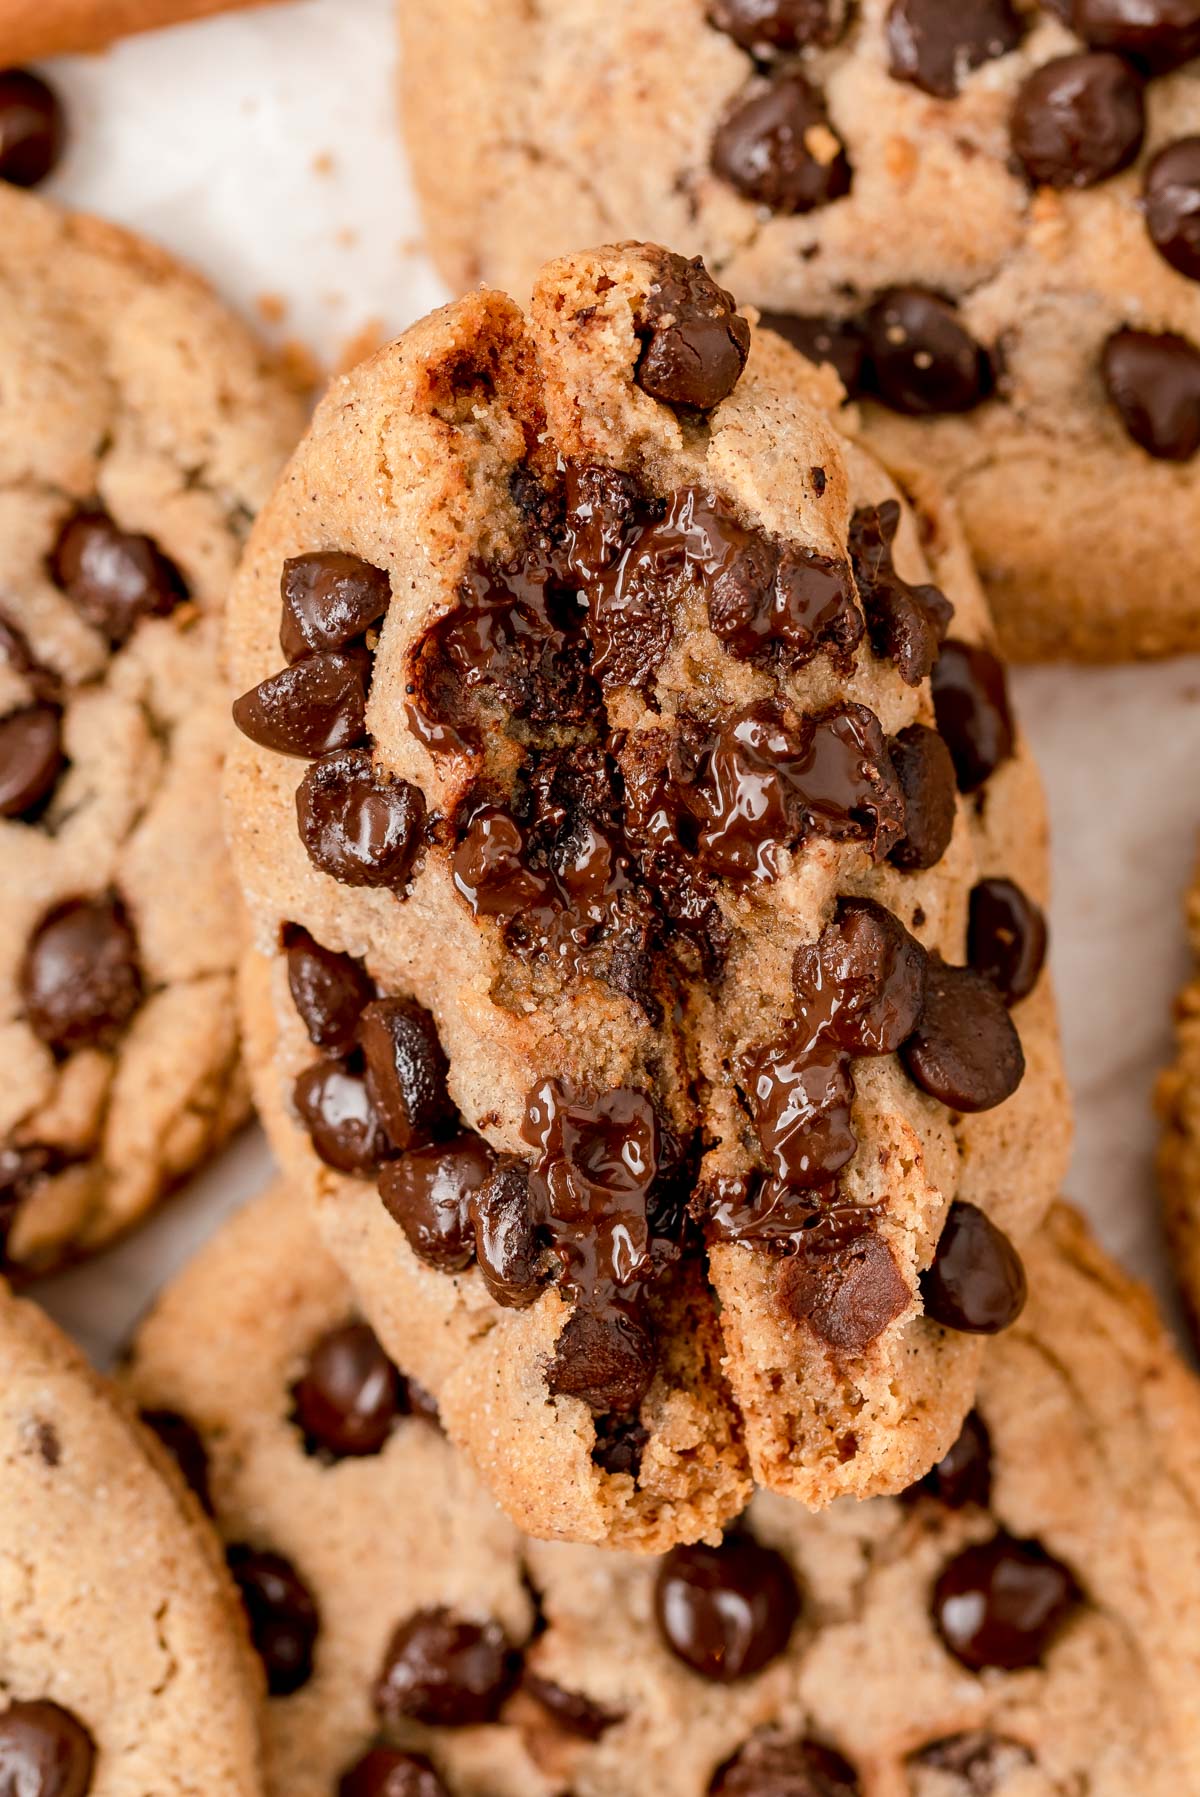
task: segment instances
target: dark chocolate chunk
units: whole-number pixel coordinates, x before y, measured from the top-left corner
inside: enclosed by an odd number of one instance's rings
[[[344,1061],[331,1059],[317,1062],[297,1077],[293,1089],[293,1103],[309,1134],[315,1152],[328,1165],[341,1172],[371,1177],[394,1150],[371,1098],[363,1074]]]
[[[413,999],[383,998],[368,1003],[359,1020],[358,1039],[365,1061],[366,1085],[370,1098],[395,1148],[403,1150],[428,1138],[452,1117],[452,1108],[447,1087],[448,1065],[432,1015]]]
[[[1022,18],[1007,0],[935,0],[892,0],[885,25],[892,77],[912,83],[937,98],[952,99],[958,94],[963,76],[987,62],[1016,50],[1023,37]]]
[[[1001,877],[977,882],[970,895],[968,938],[968,965],[993,982],[1009,1006],[1029,996],[1037,982],[1046,958],[1048,932],[1043,911],[1013,882]]]
[[[541,1258],[530,1200],[530,1171],[523,1162],[513,1160],[502,1162],[471,1199],[470,1208],[475,1230],[475,1251],[485,1284],[496,1301],[507,1308],[523,1308],[533,1302],[545,1283],[540,1271]]]
[[[777,214],[805,213],[846,195],[851,187],[851,171],[844,146],[831,126],[823,97],[797,69],[792,68],[759,85],[726,116],[713,139],[712,164],[716,173],[750,201]]]
[[[1021,1742],[980,1729],[962,1733],[933,1742],[909,1756],[908,1765],[913,1768],[926,1768],[949,1775],[960,1782],[964,1797],[1001,1797],[1007,1782],[1035,1763],[1033,1752]]]
[[[815,944],[802,945],[794,957],[793,974],[799,1016],[819,1025],[839,1047],[853,1055],[876,1056],[894,1053],[910,1035],[923,1011],[928,959],[925,949],[886,908],[866,898],[841,898],[834,919]]]
[[[750,350],[750,326],[737,313],[734,299],[712,279],[700,258],[687,259],[663,250],[661,269],[648,293],[637,322],[642,348],[634,375],[638,385],[653,398],[670,405],[709,411],[728,396],[740,377]]]
[[[207,1450],[200,1433],[191,1421],[176,1411],[162,1408],[152,1408],[139,1411],[140,1421],[155,1435],[174,1461],[185,1481],[207,1514],[213,1514]]]
[[[730,37],[744,49],[755,55],[792,54],[810,46],[827,47],[838,41],[845,27],[847,12],[846,0],[711,0],[708,15],[709,23]]]
[[[1146,169],[1143,185],[1143,207],[1150,236],[1160,254],[1177,271],[1193,281],[1200,281],[1200,135],[1192,135],[1172,141],[1157,153]]]
[[[1122,58],[1106,51],[1064,55],[1041,65],[1026,77],[1015,97],[1010,125],[1012,150],[1032,183],[1058,188],[1083,188],[1097,184],[1127,166],[1139,153],[1145,132],[1145,107],[1142,81]]]
[[[296,802],[299,833],[314,866],[346,885],[403,889],[422,842],[425,822],[425,801],[418,788],[375,767],[369,749],[356,748],[326,756],[311,765],[297,789]]]
[[[953,758],[959,789],[967,793],[976,791],[1015,750],[1015,728],[1009,704],[1004,666],[995,655],[981,645],[947,639],[932,672],[932,689],[937,726]]]
[[[740,1532],[732,1532],[716,1547],[701,1544],[675,1547],[661,1560],[655,1586],[655,1611],[659,1629],[669,1650],[695,1673],[712,1682],[730,1683],[758,1672],[785,1650],[801,1609],[800,1593],[792,1569],[785,1556]]]
[[[0,818],[28,818],[37,811],[52,789],[63,765],[61,709],[55,704],[35,703],[10,713],[0,720]]]
[[[716,1774],[710,1788],[710,1797],[859,1797],[861,1786],[853,1768],[839,1752],[810,1738],[795,1738],[768,1731],[752,1737]]]
[[[594,1463],[611,1475],[628,1475],[637,1480],[640,1474],[643,1456],[649,1441],[649,1432],[638,1420],[635,1415],[610,1414],[595,1417],[595,1438],[591,1457]]]
[[[370,1327],[365,1322],[350,1322],[327,1331],[313,1346],[293,1392],[296,1421],[304,1435],[310,1452],[320,1452],[334,1459],[370,1456],[380,1453],[405,1405],[404,1383]]]
[[[867,310],[863,322],[871,373],[871,391],[890,409],[915,416],[964,413],[976,407],[992,393],[994,379],[990,356],[960,321],[954,302],[931,290],[916,286],[897,286],[883,292]]]
[[[338,1797],[449,1797],[449,1792],[430,1761],[422,1754],[414,1754],[384,1744],[370,1749],[342,1776],[338,1786]]]
[[[778,1182],[790,1191],[826,1186],[854,1156],[858,1141],[850,1122],[854,1090],[848,1055],[831,1041],[802,1028],[758,1051],[745,1065],[742,1080],[762,1151]]]
[[[1112,333],[1104,345],[1101,370],[1108,395],[1129,437],[1154,458],[1179,462],[1189,461],[1200,448],[1200,347],[1173,331],[1158,333],[1125,328]]]
[[[383,1167],[379,1176],[379,1193],[390,1216],[398,1223],[417,1257],[447,1273],[462,1271],[475,1259],[475,1231],[471,1202],[491,1176],[495,1160],[489,1145],[479,1136],[466,1131],[453,1140],[414,1147]]]
[[[20,1700],[9,1703],[0,1715],[0,1791],[7,1797],[85,1797],[92,1787],[97,1752],[94,1741],[82,1722],[65,1708],[46,1700]]]
[[[113,1048],[141,1002],[143,991],[136,935],[121,899],[110,893],[94,898],[64,901],[49,912],[36,929],[26,949],[18,977],[27,1022],[39,1039],[64,1054],[88,1047]]]
[[[985,1543],[969,1546],[942,1569],[935,1584],[932,1599],[933,1621],[948,1651],[972,1672],[992,1668],[1014,1671],[1040,1664],[1082,1598],[1072,1572],[1035,1541],[1021,1541],[1001,1531]]]
[[[348,1053],[355,1043],[359,1018],[375,994],[374,983],[359,962],[352,957],[323,947],[300,924],[285,924],[282,935],[287,958],[289,988],[295,1007],[313,1044],[333,1055]]]
[[[271,1696],[288,1696],[303,1687],[312,1677],[320,1620],[313,1596],[293,1565],[279,1553],[238,1544],[227,1549],[228,1564],[242,1596],[253,1644],[263,1663]]]
[[[969,968],[953,967],[932,956],[929,963],[924,1004],[920,1020],[901,1051],[908,1074],[918,1086],[952,1110],[969,1113],[991,1109],[1006,1101],[1018,1088],[1026,1068],[1021,1043],[1001,995],[991,981]]]
[[[50,570],[55,583],[67,594],[86,622],[106,636],[113,647],[121,647],[142,618],[166,616],[187,598],[187,588],[178,569],[147,535],[122,531],[107,513],[96,507],[78,511],[64,523],[50,557]]]
[[[461,1727],[493,1722],[520,1675],[520,1656],[496,1621],[480,1623],[458,1617],[445,1607],[417,1611],[398,1627],[390,1640],[374,1690],[375,1709],[383,1721],[393,1724],[409,1719],[434,1727]]]
[[[578,1307],[568,1320],[557,1341],[554,1357],[547,1371],[547,1386],[552,1393],[581,1399],[596,1413],[636,1411],[648,1392],[658,1360],[654,1337],[647,1325],[630,1307],[610,1304],[600,1309]]]
[[[903,579],[894,568],[893,547],[901,515],[898,501],[889,499],[876,506],[857,509],[850,522],[849,543],[854,572],[866,616],[869,639],[876,654],[891,659],[905,684],[916,687],[930,674],[953,616],[953,607],[937,587],[927,583],[914,585]]]
[[[917,722],[902,729],[888,744],[891,760],[904,797],[904,835],[892,850],[889,858],[895,866],[906,871],[926,869],[936,865],[948,849],[952,837],[956,812],[956,775],[953,759],[941,734]]]
[[[1117,51],[1153,74],[1162,74],[1200,54],[1200,15],[1195,0],[1049,0],[1055,9],[1093,48]]]
[[[989,1434],[980,1412],[973,1410],[967,1416],[957,1439],[944,1456],[912,1490],[930,1495],[947,1508],[957,1510],[972,1505],[987,1509],[991,1495],[991,1447]]]
[[[1016,1321],[1024,1307],[1028,1290],[1023,1263],[1008,1237],[975,1205],[957,1200],[951,1204],[931,1266],[922,1274],[921,1287],[926,1316],[957,1332],[989,1335],[999,1333]]]
[[[623,1719],[622,1714],[596,1702],[581,1692],[567,1689],[555,1682],[526,1670],[521,1688],[536,1700],[557,1725],[578,1738],[592,1742],[600,1740],[607,1731]]]
[[[780,1266],[777,1283],[778,1302],[791,1320],[807,1322],[819,1339],[845,1354],[862,1354],[911,1303],[912,1295],[901,1276],[888,1245],[875,1227],[876,1219],[870,1208],[851,1205],[834,1205],[816,1212],[806,1230],[796,1233],[795,1250]]]
[[[18,68],[0,69],[0,180],[22,188],[31,188],[40,184],[55,170],[64,152],[67,136],[65,115],[55,90],[34,71]]]
[[[805,315],[765,310],[761,315],[761,324],[782,336],[813,364],[828,363],[833,367],[850,398],[856,398],[863,390],[866,361],[866,346],[862,328],[856,320],[828,315]]]
[[[342,649],[359,638],[385,613],[391,598],[389,575],[354,556],[336,551],[319,551],[285,560],[281,578],[282,618],[279,641],[289,664],[318,652]]]
[[[250,740],[272,752],[311,760],[357,744],[364,736],[369,657],[363,652],[328,651],[309,655],[264,680],[235,701],[231,710],[235,724]]]

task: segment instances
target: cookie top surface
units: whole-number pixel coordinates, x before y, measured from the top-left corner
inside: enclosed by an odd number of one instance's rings
[[[864,402],[863,424],[887,455],[938,470],[959,501],[1009,654],[1112,658],[1200,647],[1195,568],[1177,551],[1176,526],[1193,539],[1200,506],[1195,459],[1200,443],[1200,72],[1195,7],[1164,0],[1133,8],[1100,0],[860,0],[666,0],[649,11],[632,0],[575,0],[533,12],[519,1],[452,0],[448,6],[397,9],[403,46],[403,117],[435,254],[455,291],[482,278],[523,297],[542,260],[611,235],[648,237],[704,259],[715,276],[837,370]]]
[[[236,901],[221,834],[217,786],[227,714],[217,663],[220,607],[249,521],[301,426],[300,407],[244,330],[199,281],[149,244],[6,187],[0,188],[0,774],[0,1067],[0,1266],[35,1271],[94,1247],[129,1224],[227,1135],[246,1112],[232,992]]]
[[[1196,1387],[1167,1344],[1149,1301],[1102,1257],[1073,1213],[1057,1208],[1028,1251],[1031,1304],[988,1355],[975,1412],[954,1452],[925,1484],[902,1498],[838,1504],[823,1516],[762,1493],[719,1548],[678,1549],[660,1559],[520,1538],[429,1421],[379,1404],[374,1355],[347,1345],[359,1322],[351,1290],[320,1251],[301,1203],[280,1189],[235,1220],[169,1290],[143,1328],[128,1373],[136,1400],[186,1417],[205,1446],[207,1490],[225,1540],[283,1552],[304,1582],[317,1618],[308,1681],[271,1702],[269,1789],[316,1797],[372,1753],[349,1792],[376,1791],[385,1751],[428,1761],[419,1797],[624,1797],[631,1789],[678,1797],[979,1797],[1060,1797],[1083,1788],[1095,1797],[1170,1797],[1199,1778],[1200,1494]],[[193,1352],[202,1326],[213,1351]]]
[[[982,600],[951,515],[925,487],[911,510],[883,469],[835,432],[827,379],[770,334],[755,335],[702,268],[651,246],[621,245],[548,267],[528,318],[499,294],[478,294],[426,320],[333,389],[257,528],[231,598],[239,739],[229,765],[232,841],[253,916],[256,959],[245,988],[260,1106],[376,1325],[529,1530],[657,1545],[716,1529],[745,1499],[744,1433],[754,1476],[809,1500],[900,1487],[945,1449],[969,1403],[980,1334],[1002,1326],[1019,1300],[1019,1272],[1004,1234],[1026,1234],[1057,1187],[1067,1128],[1040,910],[1045,850],[1040,790],[1009,707]],[[950,1203],[965,1268],[980,1254],[996,1273],[994,1311],[946,1285]]]
[[[253,1797],[260,1793],[260,1676],[251,1653],[236,1595],[194,1501],[166,1456],[39,1309],[12,1296],[0,1281],[0,1752],[0,1766],[13,1792],[50,1797],[197,1797],[201,1791]]]

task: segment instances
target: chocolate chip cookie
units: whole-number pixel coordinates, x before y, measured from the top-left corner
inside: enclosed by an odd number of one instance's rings
[[[1192,976],[1180,993],[1175,1006],[1175,1059],[1160,1078],[1157,1095],[1163,1130],[1158,1159],[1158,1170],[1176,1273],[1196,1338],[1200,1342],[1200,871],[1187,898],[1186,916],[1189,942],[1195,964]]]
[[[1200,12],[1185,0],[658,0],[573,0],[533,10],[518,0],[452,0],[436,7],[401,5],[404,122],[435,256],[456,291],[482,278],[522,296],[542,259],[609,236],[647,236],[704,259],[713,274],[809,355],[835,366],[885,460],[938,471],[957,500],[1010,656],[1112,659],[1200,648],[1197,566],[1190,548],[1200,535],[1200,63]]]
[[[763,1493],[718,1541],[648,1557],[521,1538],[488,1500],[356,1311],[352,1291],[320,1251],[299,1199],[278,1191],[235,1220],[166,1295],[141,1332],[130,1371],[133,1390],[175,1440],[244,1576],[269,1674],[282,1683],[270,1705],[267,1789],[293,1797],[629,1797],[1068,1797],[1175,1797],[1200,1781],[1200,1639],[1194,1590],[1200,1558],[1200,1395],[1166,1342],[1148,1299],[1104,1260],[1073,1213],[1057,1207],[1028,1250],[1031,1303],[988,1356],[976,1405],[944,1460],[900,1498],[838,1504],[822,1517]]]
[[[531,1532],[654,1547],[712,1534],[745,1503],[748,1475],[810,1503],[902,1487],[947,1449],[971,1401],[983,1338],[1013,1320],[1024,1292],[1017,1251],[1060,1179],[1067,1129],[1042,920],[1044,828],[1039,785],[1014,723],[982,600],[951,517],[925,482],[907,503],[882,467],[839,436],[826,407],[833,381],[769,333],[756,334],[700,264],[629,244],[562,261],[541,275],[530,314],[486,291],[432,316],[335,387],[253,536],[231,599],[239,742],[229,761],[232,842],[253,915],[255,953],[246,980],[251,1059],[267,1124],[385,1344],[424,1383],[510,1513]]]
[[[238,1052],[234,983],[237,902],[222,839],[218,777],[228,718],[217,664],[220,607],[250,519],[301,427],[299,406],[244,331],[200,282],[152,248],[95,220],[75,217],[0,184],[0,861],[0,1267],[27,1274],[97,1247],[128,1225],[223,1141],[249,1108]]]
[[[192,1797],[200,1791],[250,1797],[262,1794],[260,1726],[261,1677],[250,1648],[237,1596],[197,1506],[170,1461],[39,1309],[12,1296],[0,1280],[0,1759],[0,1788],[16,1797]]]

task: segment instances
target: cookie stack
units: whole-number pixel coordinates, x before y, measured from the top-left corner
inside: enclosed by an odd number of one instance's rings
[[[1008,695],[1003,649],[1114,654],[1182,645],[1200,394],[1193,378],[1200,19],[1188,0],[1011,8],[1005,0],[713,0],[507,10],[404,8],[406,113],[438,255],[465,294],[331,384],[307,428],[283,375],[199,281],[145,243],[0,184],[0,684],[0,1065],[0,1263],[14,1285],[103,1245],[212,1154],[255,1102],[284,1172],[167,1285],[105,1385],[26,1297],[0,1296],[0,1797],[1129,1797],[1200,1791],[1200,1392],[1149,1304],[1061,1202],[1071,1118],[1046,959],[1047,840],[1042,788]],[[1164,1161],[1185,1267],[1197,1259],[1195,1004],[1185,1000]],[[52,163],[62,123],[45,88],[0,76],[0,172],[25,186]],[[1127,605],[1151,513],[1173,520],[1172,567],[1140,621]],[[420,152],[435,104],[460,126],[436,176]],[[20,155],[4,147],[5,82],[24,108]]]

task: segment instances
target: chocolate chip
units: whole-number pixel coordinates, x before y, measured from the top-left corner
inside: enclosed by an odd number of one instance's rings
[[[771,1731],[754,1737],[714,1775],[709,1797],[858,1797],[861,1787],[854,1769],[839,1752],[811,1739],[782,1736]]]
[[[382,1744],[371,1749],[342,1776],[338,1786],[338,1797],[449,1797],[448,1790],[430,1762],[424,1755],[405,1752]]]
[[[96,1756],[95,1744],[85,1726],[70,1712],[49,1700],[13,1701],[0,1715],[0,1788],[7,1797],[85,1797],[92,1787]]]
[[[913,416],[964,413],[978,406],[993,391],[993,369],[987,352],[960,322],[955,304],[937,293],[919,286],[899,286],[884,291],[865,313],[863,324],[871,373],[871,390],[890,409]]]
[[[1149,234],[1158,251],[1173,268],[1193,281],[1200,281],[1200,136],[1194,135],[1176,140],[1159,151],[1146,169],[1143,185],[1143,205]]]
[[[849,543],[854,572],[866,616],[868,634],[875,653],[892,661],[906,684],[916,687],[930,674],[953,615],[953,607],[937,587],[930,584],[913,585],[899,575],[893,563],[893,547],[901,516],[897,500],[888,500],[877,506],[857,509],[850,522]]]
[[[919,722],[905,727],[889,743],[890,757],[904,797],[904,835],[892,850],[889,857],[894,865],[905,871],[924,870],[937,865],[948,848],[952,837],[956,813],[956,777],[954,763],[942,735]]]
[[[289,664],[318,652],[341,649],[358,639],[386,612],[392,595],[388,574],[350,554],[325,550],[294,557],[284,562],[281,580],[282,614],[280,643]]]
[[[9,1235],[23,1206],[45,1180],[53,1177],[69,1164],[69,1158],[58,1148],[43,1143],[29,1143],[18,1146],[10,1144],[0,1147],[0,1268],[3,1264]]]
[[[847,8],[843,0],[712,0],[708,13],[708,22],[752,54],[793,53],[810,46],[827,47],[837,42],[845,28]]]
[[[926,1316],[957,1332],[989,1335],[999,1333],[1014,1323],[1023,1310],[1027,1294],[1026,1276],[1020,1257],[1007,1236],[975,1205],[962,1201],[952,1202],[931,1265],[922,1276],[921,1287]]]
[[[972,1505],[987,1509],[991,1495],[991,1447],[989,1433],[979,1412],[973,1410],[967,1415],[958,1438],[944,1456],[913,1489],[930,1495],[947,1508],[957,1510]]]
[[[973,1730],[932,1742],[908,1757],[907,1765],[913,1769],[925,1768],[949,1775],[959,1781],[964,1797],[998,1797],[1008,1781],[1035,1764],[1033,1752],[1023,1743],[982,1730]],[[944,1788],[941,1780],[930,1788],[939,1792]]]
[[[359,962],[352,957],[323,947],[301,925],[290,923],[283,927],[282,938],[287,959],[288,981],[292,1000],[313,1044],[331,1054],[347,1053],[355,1043],[359,1018],[375,993],[374,983]]]
[[[61,159],[66,143],[65,115],[55,92],[43,79],[28,69],[10,68],[0,71],[0,180],[22,188],[36,187],[51,174]]]
[[[785,1650],[800,1612],[800,1594],[791,1567],[783,1555],[740,1532],[730,1533],[717,1548],[701,1544],[675,1547],[661,1560],[655,1586],[655,1615],[668,1649],[694,1672],[713,1682],[730,1683],[760,1671]]]
[[[193,1423],[178,1412],[165,1408],[150,1408],[139,1411],[140,1420],[156,1437],[172,1458],[183,1478],[207,1514],[213,1514],[207,1449],[199,1432]]]
[[[856,1056],[880,1056],[896,1052],[912,1032],[923,1010],[928,958],[925,950],[894,914],[871,899],[840,898],[834,918],[815,943],[802,945],[793,959],[793,981],[801,1017],[817,1020],[837,1046]]]
[[[976,791],[1014,751],[1015,733],[1003,664],[985,647],[949,638],[943,645],[931,677],[937,727],[953,758],[959,790],[968,793]]]
[[[469,1131],[452,1141],[413,1148],[382,1168],[379,1178],[380,1196],[389,1215],[398,1223],[417,1257],[445,1272],[459,1272],[469,1266],[475,1257],[475,1238],[471,1207],[472,1197],[485,1185],[494,1167],[494,1157],[486,1141]]]
[[[918,1025],[901,1050],[906,1069],[916,1085],[952,1110],[967,1113],[989,1110],[1005,1102],[1019,1087],[1025,1068],[1021,1043],[1001,995],[990,981],[970,968],[953,967],[932,956],[929,964],[924,1005]]]
[[[832,1205],[817,1212],[810,1220],[810,1227],[794,1235],[794,1252],[782,1262],[777,1278],[777,1295],[782,1310],[795,1322],[807,1322],[819,1339],[843,1353],[862,1354],[910,1304],[912,1295],[900,1274],[890,1249],[875,1227],[875,1215],[869,1208],[847,1205]]]
[[[352,1322],[330,1329],[315,1343],[293,1391],[296,1421],[303,1433],[310,1452],[319,1451],[334,1459],[376,1455],[384,1447],[405,1404],[402,1379],[367,1323]]]
[[[596,1413],[636,1411],[648,1392],[658,1362],[655,1338],[644,1320],[626,1306],[611,1304],[601,1309],[577,1308],[568,1320],[557,1341],[554,1357],[547,1371],[547,1387],[552,1393],[581,1399]]]
[[[85,621],[106,636],[114,648],[122,646],[142,618],[166,616],[187,598],[187,590],[180,572],[147,535],[123,532],[106,512],[96,507],[76,512],[63,526],[50,557],[51,576],[76,607]]]
[[[833,366],[849,398],[856,398],[863,390],[866,359],[866,346],[861,327],[855,320],[827,315],[806,315],[768,311],[761,313],[761,324],[782,336],[809,361],[815,364],[827,363]]]
[[[624,1475],[639,1479],[645,1449],[649,1441],[649,1432],[638,1420],[636,1415],[609,1414],[595,1417],[595,1437],[591,1456],[593,1463],[611,1475]]]
[[[413,999],[381,998],[367,1005],[360,1016],[358,1038],[365,1060],[367,1090],[394,1146],[402,1150],[430,1136],[453,1114],[447,1087],[448,1064],[431,1014]]]
[[[307,1684],[313,1673],[315,1647],[320,1628],[319,1614],[311,1592],[290,1562],[280,1554],[236,1543],[226,1551],[230,1570],[239,1588],[249,1624],[252,1642],[263,1664],[271,1696],[289,1696]]]
[[[63,764],[61,711],[57,705],[37,703],[13,712],[0,720],[0,818],[27,818],[36,812],[53,787]]]
[[[1106,341],[1102,356],[1102,371],[1106,390],[1130,438],[1149,454],[1160,459],[1181,462],[1189,461],[1200,447],[1200,349],[1187,338],[1172,332],[1156,333],[1125,328],[1114,332]]]
[[[1085,188],[1100,182],[1127,166],[1139,153],[1145,130],[1145,108],[1142,81],[1119,56],[1104,52],[1064,55],[1042,65],[1025,78],[1014,100],[1010,130],[1013,151],[1032,183],[1056,188]]]
[[[1072,26],[1092,47],[1118,51],[1152,73],[1161,74],[1200,54],[1200,21],[1194,0],[1065,0],[1050,0]]]
[[[814,1040],[803,1027],[757,1051],[745,1064],[741,1077],[762,1151],[775,1178],[788,1189],[806,1190],[827,1184],[854,1156],[858,1139],[851,1125],[851,1104],[855,1093],[847,1054],[825,1038]]]
[[[604,1706],[581,1693],[527,1671],[523,1679],[522,1689],[539,1703],[557,1725],[578,1738],[592,1742],[599,1741],[607,1731],[623,1719],[623,1713]]]
[[[533,1302],[545,1282],[539,1271],[541,1258],[530,1203],[530,1171],[521,1161],[501,1163],[472,1199],[470,1207],[475,1229],[475,1249],[482,1277],[493,1299],[507,1308],[524,1308]]]
[[[311,765],[297,789],[296,802],[299,833],[314,867],[346,885],[403,889],[421,844],[425,822],[425,801],[419,789],[376,768],[368,749],[352,749],[323,757]]]
[[[87,1047],[113,1048],[141,1002],[143,990],[134,928],[120,899],[110,893],[95,898],[68,900],[53,908],[37,927],[25,951],[19,974],[19,986],[28,1024],[39,1039],[65,1054]]]
[[[737,189],[746,199],[777,214],[804,214],[850,192],[851,172],[842,142],[831,127],[823,98],[798,70],[775,75],[735,106],[719,127],[713,143],[712,164],[716,174]]]
[[[352,746],[364,737],[369,658],[364,653],[331,651],[309,655],[269,677],[235,701],[231,710],[235,724],[250,740],[272,752],[310,759]]]
[[[341,1172],[370,1177],[394,1150],[372,1101],[363,1074],[344,1061],[323,1059],[304,1071],[294,1082],[293,1099],[298,1115],[307,1128],[315,1152],[328,1165]]]
[[[1008,0],[958,0],[951,6],[943,0],[892,0],[886,22],[890,74],[896,79],[912,83],[935,97],[949,99],[957,96],[963,76],[987,62],[1016,50],[1023,37],[1023,22]]]
[[[469,1622],[443,1607],[417,1611],[397,1628],[389,1644],[374,1690],[375,1709],[383,1721],[394,1724],[407,1718],[434,1727],[459,1727],[493,1722],[520,1674],[520,1657],[497,1622]]]
[[[636,383],[653,398],[670,405],[709,411],[729,396],[740,377],[750,350],[750,326],[737,313],[734,299],[713,280],[699,257],[689,259],[663,251],[661,268],[644,300],[637,323],[642,346],[635,372]]]
[[[993,982],[1009,1006],[1030,995],[1043,969],[1047,947],[1047,927],[1043,912],[1015,883],[1002,877],[977,882],[970,895],[968,938],[968,962],[973,969]]]
[[[988,1541],[968,1547],[944,1567],[935,1584],[932,1602],[933,1620],[948,1651],[972,1672],[992,1668],[1014,1671],[1039,1664],[1080,1600],[1080,1591],[1070,1570],[1035,1541],[1021,1541],[1001,1531]]]

